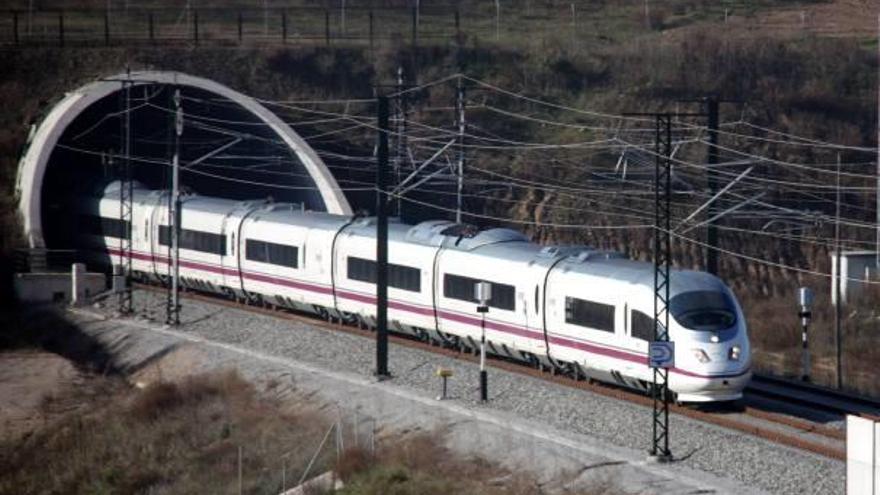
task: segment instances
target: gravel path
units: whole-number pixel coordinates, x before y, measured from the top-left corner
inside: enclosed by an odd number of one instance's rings
[[[477,367],[472,363],[447,358],[420,350],[390,345],[389,362],[394,384],[426,397],[437,396],[438,384],[434,371],[440,366],[453,369],[454,375],[449,384],[449,394],[456,402],[478,410],[498,410],[564,430],[586,435],[623,448],[645,450],[649,444],[650,409],[641,406],[490,368],[490,403],[484,406],[478,402]],[[681,460],[677,464],[725,478],[759,489],[782,494],[826,494],[844,492],[845,463],[770,443],[754,437],[673,415],[670,419],[673,454]],[[326,368],[370,376],[374,367],[374,348],[369,338],[313,327],[300,322],[276,318],[184,298],[179,331],[214,341],[231,344],[273,356],[292,358]],[[139,290],[135,295],[136,310],[160,323],[164,318],[164,294]]]

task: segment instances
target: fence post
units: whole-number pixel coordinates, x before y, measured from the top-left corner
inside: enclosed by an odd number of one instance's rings
[[[153,43],[155,42],[154,23],[153,13],[151,11],[148,15],[148,28],[149,34],[148,32],[150,42]]]
[[[325,23],[325,40],[327,45],[329,46],[330,44],[330,28],[329,11],[325,9],[324,11]]]
[[[64,16],[63,11],[59,11],[58,22],[59,47],[64,47]]]
[[[19,44],[19,31],[18,12],[13,10],[13,30],[14,44],[17,45]]]
[[[340,21],[340,27],[341,37],[344,39],[346,35],[346,17],[345,4],[345,0],[341,0]]]
[[[243,485],[242,480],[242,447],[238,445],[238,495],[242,494]]]
[[[412,20],[411,18],[412,28],[412,42],[413,46],[418,46],[418,14],[417,10],[414,6],[411,10],[411,14]]]
[[[499,41],[500,31],[500,23],[501,11],[500,0],[495,0],[496,13],[495,20],[495,42]]]
[[[238,12],[237,18],[238,40],[239,43],[242,43],[243,37],[243,17],[241,12]]]
[[[193,33],[195,45],[199,44],[198,14],[198,10],[193,10]]]
[[[109,12],[105,10],[104,15],[104,36],[105,46],[109,46],[110,42],[110,38],[109,17]]]
[[[283,9],[282,12],[282,40],[283,44],[287,44],[287,14],[285,9]]]
[[[371,9],[369,12],[369,45],[371,53],[374,49],[374,14]]]

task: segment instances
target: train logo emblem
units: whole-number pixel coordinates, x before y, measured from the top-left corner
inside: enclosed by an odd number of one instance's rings
[[[649,346],[649,367],[654,368],[672,368],[675,364],[674,353],[675,355],[675,349],[674,342],[664,341],[660,341],[656,342],[651,342]]]

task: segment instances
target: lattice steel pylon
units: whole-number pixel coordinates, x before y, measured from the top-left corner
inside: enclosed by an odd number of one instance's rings
[[[120,314],[129,314],[133,313],[132,276],[132,238],[133,206],[133,176],[130,157],[131,135],[131,120],[130,116],[131,108],[131,78],[126,78],[122,83],[122,116],[122,131],[121,136],[123,152],[123,158],[120,162],[119,201],[120,207],[120,225],[123,232],[119,232],[119,264],[121,272],[119,275],[123,277],[123,286],[118,289],[118,310]]]
[[[672,144],[671,127],[672,113],[656,114],[655,155],[655,181],[654,185],[655,215],[653,255],[654,259],[654,296],[655,341],[661,342],[668,341],[670,277],[671,251],[671,211],[670,207],[671,185],[671,164]],[[653,438],[651,454],[659,460],[670,460],[672,455],[669,446],[669,414],[670,396],[668,384],[668,369],[656,367],[653,370]]]

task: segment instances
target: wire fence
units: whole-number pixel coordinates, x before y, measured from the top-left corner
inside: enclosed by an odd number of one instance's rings
[[[318,444],[300,445],[291,445],[291,449],[277,458],[273,466],[264,465],[255,472],[244,467],[253,467],[254,458],[263,458],[264,453],[256,446],[252,444],[239,445],[236,450],[235,459],[229,459],[230,463],[235,462],[237,471],[237,489],[234,493],[240,494],[254,487],[271,487],[272,493],[322,493],[333,487],[339,475],[332,470],[346,452],[358,451],[375,460],[377,452],[377,423],[375,418],[355,412],[349,415],[340,414],[332,424],[328,425]],[[300,486],[299,491],[293,489]]]
[[[0,46],[98,46],[187,44],[216,46],[308,44],[373,46],[394,41],[420,45],[441,44],[471,39],[515,43],[554,38],[570,38],[575,41],[593,38],[606,40],[691,25],[722,22],[751,30],[764,28],[776,31],[808,32],[835,35],[833,27],[810,17],[807,11],[796,6],[772,10],[758,2],[739,0],[720,2],[707,7],[691,8],[626,0],[611,8],[599,3],[547,1],[480,2],[457,5],[437,5],[413,7],[347,7],[344,0],[335,7],[235,8],[148,8],[28,10],[8,10],[0,12]],[[849,27],[845,34],[852,37],[871,33]]]

